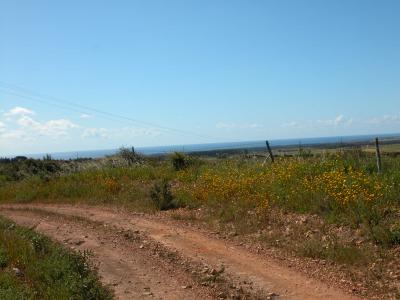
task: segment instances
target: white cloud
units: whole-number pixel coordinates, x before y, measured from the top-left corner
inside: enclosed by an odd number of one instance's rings
[[[295,121],[291,121],[293,122],[287,122],[281,125],[284,127],[293,127],[293,128],[297,127],[301,127],[300,123]]]
[[[106,139],[110,137],[110,130],[109,130],[105,128],[88,128],[86,129],[85,129],[81,136],[83,139],[94,138],[101,138]]]
[[[43,126],[44,128],[60,130],[66,130],[79,127],[70,121],[66,119],[55,119],[57,120],[52,120],[45,122]]]
[[[22,131],[24,130],[14,129],[16,130],[12,130],[6,131],[0,134],[0,140],[4,140],[11,141],[9,140],[23,141],[25,142],[30,141],[34,141],[35,139],[34,137],[26,132]]]
[[[317,125],[320,125],[330,127],[347,126],[351,126],[353,122],[353,119],[351,118],[347,118],[343,115],[341,114],[332,119],[320,120],[317,121]]]
[[[341,114],[332,119],[325,119],[305,121],[293,121],[287,122],[282,124],[283,127],[300,128],[312,128],[333,127],[349,127],[353,125],[354,120],[351,118],[345,117],[345,116]]]
[[[80,117],[82,119],[89,119],[93,118],[93,116],[88,114],[81,114]]]
[[[4,113],[4,117],[5,115],[8,119],[10,117],[19,116],[34,115],[35,113],[35,112],[26,108],[17,106],[7,111],[9,112]]]
[[[62,136],[66,136],[69,129],[78,128],[78,126],[70,121],[66,119],[60,119],[50,120],[42,123],[35,120],[28,116],[22,116],[15,122],[20,126],[20,130],[36,135],[47,136],[56,138]]]
[[[115,128],[111,129],[101,128],[87,128],[82,132],[81,138],[86,139],[93,138],[97,139],[124,138],[128,138],[144,136],[158,136],[162,133],[158,129],[154,128],[129,127],[128,127],[121,128]]]
[[[247,127],[250,128],[260,128],[265,127],[261,124],[253,123],[252,124],[248,124]]]
[[[237,126],[233,123],[229,123],[219,122],[216,124],[216,128],[221,129],[227,129],[234,128]]]
[[[371,119],[366,122],[373,125],[390,124],[399,124],[400,122],[400,114],[398,115],[385,115],[382,117],[376,117]]]
[[[228,123],[223,122],[219,122],[214,126],[219,129],[252,129],[265,127],[261,124],[255,123],[246,124]]]
[[[42,125],[41,124],[30,117],[25,115],[17,119],[16,123],[22,127],[25,128],[29,128],[33,129],[38,128]]]
[[[0,123],[0,138],[10,140],[10,139],[17,140],[32,141],[41,136],[45,136],[55,138],[64,137],[68,135],[68,131],[74,128],[80,127],[66,119],[57,119],[41,122],[33,118],[35,112],[29,109],[17,106],[3,114],[4,118],[9,128],[8,131],[4,123]]]
[[[41,134],[52,137],[67,136],[70,129],[78,128],[79,126],[66,119],[57,119],[55,120],[51,120],[41,124],[37,131]]]

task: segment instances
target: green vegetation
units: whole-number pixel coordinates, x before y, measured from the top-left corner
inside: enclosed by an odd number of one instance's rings
[[[310,239],[306,240],[300,249],[300,254],[307,257],[314,258],[326,259],[334,261],[341,263],[350,264],[365,262],[366,256],[367,254],[362,251],[354,245],[343,245],[339,243],[333,244],[332,247],[324,247],[323,243],[316,239]]]
[[[171,157],[172,164],[175,170],[177,171],[185,169],[189,164],[187,158],[183,153],[175,152]]]
[[[343,226],[361,234],[362,243],[354,246],[354,241],[342,239],[339,234],[331,233],[337,240],[329,246],[329,251],[323,249],[323,234],[318,236],[319,242],[315,243],[308,237],[292,235],[289,241],[299,243],[293,249],[296,253],[311,257],[318,257],[345,263],[352,263],[366,259],[360,250],[367,243],[371,243],[382,250],[400,244],[400,157],[393,155],[384,155],[382,159],[384,173],[377,174],[374,154],[360,149],[342,151],[314,152],[303,149],[295,155],[278,155],[275,163],[263,163],[264,159],[250,154],[200,158],[177,153],[167,157],[151,158],[142,157],[128,149],[121,149],[119,156],[95,160],[68,161],[40,160],[33,163],[42,166],[56,165],[54,168],[41,167],[39,173],[33,172],[21,177],[10,176],[12,165],[17,170],[26,168],[27,160],[1,163],[0,168],[3,179],[0,183],[0,202],[57,202],[117,205],[132,209],[144,211],[168,210],[179,207],[202,208],[203,218],[228,227],[233,226],[236,231],[246,233],[255,232],[270,225],[277,211],[300,215],[313,215],[329,226]]]
[[[86,299],[112,299],[111,293],[99,283],[96,273],[90,270],[88,259],[88,252],[82,255],[73,253],[53,243],[45,237],[30,230],[17,226],[1,217],[0,220],[0,299]]]
[[[155,206],[160,210],[166,210],[170,209],[175,208],[177,207],[176,203],[174,203],[173,195],[172,194],[170,185],[168,181],[165,180],[159,183],[155,183],[153,187],[150,191],[150,195],[152,200],[153,200]]]

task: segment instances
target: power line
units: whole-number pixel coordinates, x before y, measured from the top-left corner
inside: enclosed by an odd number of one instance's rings
[[[10,95],[17,96],[24,99],[29,101],[36,102],[48,105],[52,105],[67,111],[73,111],[81,114],[88,113],[90,113],[88,111],[84,111],[69,107],[64,106],[60,104],[56,104],[51,102],[40,99],[37,99],[23,94],[12,92],[5,90],[1,90],[3,89],[0,85],[0,92],[2,92]],[[102,115],[98,116],[98,117],[114,121],[119,120],[117,121],[122,121],[118,118],[112,118]]]
[[[122,120],[127,121],[131,123],[140,124],[148,126],[154,127],[161,130],[179,133],[181,134],[199,137],[204,139],[208,139],[212,138],[212,137],[196,133],[191,131],[178,129],[161,125],[154,123],[136,119],[113,113],[104,111],[88,106],[82,105],[63,99],[49,95],[40,93],[15,85],[0,81],[0,88],[3,89],[2,92],[20,97],[25,98],[32,101],[44,103],[50,105],[56,106],[63,109],[70,110],[81,113],[86,113],[90,112],[95,113],[112,120]]]

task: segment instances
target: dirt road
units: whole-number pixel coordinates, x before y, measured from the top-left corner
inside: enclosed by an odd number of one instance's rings
[[[146,297],[157,299],[201,299],[234,298],[291,299],[360,299],[281,265],[274,259],[252,253],[240,246],[213,237],[188,227],[154,217],[141,214],[125,213],[114,209],[60,205],[10,205],[1,207],[0,213],[22,225],[30,226],[58,241],[64,243],[77,250],[91,250],[103,281],[107,284],[111,284],[118,299],[142,299]]]

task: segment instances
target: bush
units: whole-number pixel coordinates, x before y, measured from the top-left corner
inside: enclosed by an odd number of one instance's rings
[[[373,240],[378,244],[384,245],[385,246],[389,246],[396,245],[400,244],[400,228],[398,227],[390,228],[385,224],[380,224],[371,228],[371,235]]]
[[[315,259],[325,259],[333,261],[338,263],[349,264],[354,264],[362,262],[367,254],[363,252],[355,246],[342,244],[337,241],[333,241],[327,246],[320,241],[313,238],[305,241],[300,247],[299,251],[301,255]]]
[[[394,245],[399,245],[400,243],[400,226],[398,227],[397,227],[391,230],[390,243]]]
[[[188,167],[189,165],[189,161],[188,157],[184,154],[179,152],[175,152],[175,153],[171,155],[171,159],[172,163],[173,166],[176,171],[182,170]]]
[[[172,195],[170,183],[166,180],[164,180],[160,183],[155,183],[151,190],[150,191],[150,195],[153,202],[159,210],[166,210],[176,208],[177,206],[174,202],[173,196]]]
[[[2,269],[7,266],[7,260],[8,262],[7,254],[4,248],[0,248],[0,269]]]
[[[59,162],[55,161],[50,158],[45,158],[41,160],[17,157],[12,159],[2,159],[0,162],[0,171],[2,178],[0,181],[18,181],[34,176],[38,176],[42,178],[46,178],[55,175],[61,171],[61,167]]]
[[[142,161],[142,157],[134,151],[134,148],[130,149],[123,147],[121,147],[118,153],[118,157],[119,156],[123,159],[130,165],[136,164],[141,162]]]
[[[318,240],[314,239],[309,239],[311,240],[306,240],[299,250],[301,255],[312,258],[325,258],[324,251],[324,247],[322,243]]]

